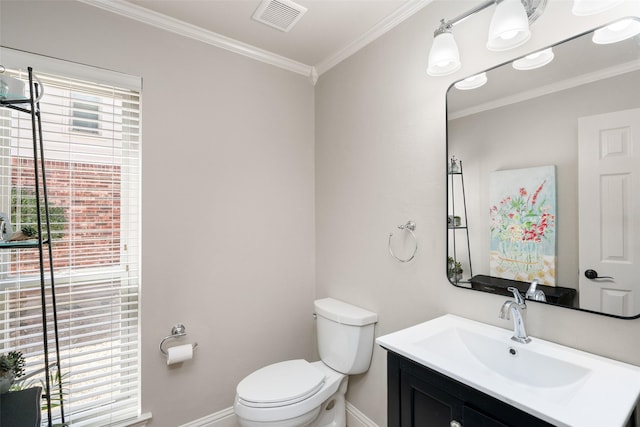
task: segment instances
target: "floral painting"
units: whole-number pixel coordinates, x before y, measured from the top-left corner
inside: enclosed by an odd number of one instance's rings
[[[556,285],[556,189],[555,166],[544,166],[532,168],[498,171],[491,173],[490,208],[490,275],[497,277],[528,282],[538,279],[541,284]]]

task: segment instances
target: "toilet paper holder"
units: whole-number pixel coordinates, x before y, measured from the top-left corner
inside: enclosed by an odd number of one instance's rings
[[[175,324],[171,330],[171,334],[163,338],[160,343],[159,348],[162,353],[166,356],[168,356],[168,351],[164,347],[165,341],[172,339],[177,339],[181,337],[186,336],[186,327],[182,324]],[[198,346],[197,342],[192,344],[193,350]]]

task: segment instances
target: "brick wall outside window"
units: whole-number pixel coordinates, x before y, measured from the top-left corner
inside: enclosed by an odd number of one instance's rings
[[[61,208],[66,222],[62,232],[53,232],[54,269],[60,269],[118,265],[120,261],[120,195],[121,179],[119,166],[57,161],[45,161],[49,203],[50,208]],[[13,157],[11,185],[16,188],[24,188],[32,192],[34,187],[33,159]],[[39,268],[37,251],[21,250],[14,252],[11,270],[24,273],[37,272]],[[16,218],[11,218],[15,228],[19,230],[20,224],[15,225]],[[49,268],[47,259],[46,268]]]

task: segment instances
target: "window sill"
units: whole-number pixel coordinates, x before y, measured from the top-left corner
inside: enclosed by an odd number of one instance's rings
[[[152,415],[149,411],[149,413],[144,413],[135,419],[131,419],[123,421],[119,423],[113,424],[109,427],[142,427],[146,426],[147,421],[152,420]]]

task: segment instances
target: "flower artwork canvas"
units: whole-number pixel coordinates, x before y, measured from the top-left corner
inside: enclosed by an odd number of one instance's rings
[[[540,284],[556,286],[556,176],[555,165],[530,168],[496,171],[491,174],[490,193],[490,276],[527,282],[537,279]]]

